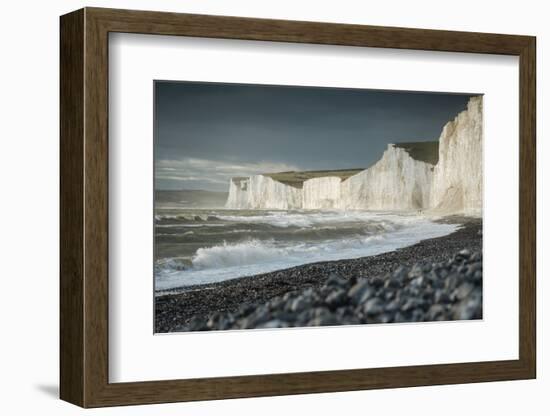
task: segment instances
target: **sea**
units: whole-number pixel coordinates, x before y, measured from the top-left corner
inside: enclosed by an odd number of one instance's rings
[[[217,207],[199,207],[172,203],[155,205],[155,290],[158,295],[191,285],[199,285],[280,270],[309,263],[356,258],[383,253],[414,244],[422,240],[446,235],[456,230],[458,225],[440,223],[417,213],[401,213],[366,211],[317,210],[234,210]]]

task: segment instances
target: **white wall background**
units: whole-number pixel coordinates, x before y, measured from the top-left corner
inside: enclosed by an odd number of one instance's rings
[[[83,1],[54,0],[46,2],[20,0],[3,4],[0,20],[2,60],[0,67],[0,135],[2,146],[0,154],[0,184],[3,194],[0,210],[0,244],[2,279],[0,310],[2,337],[0,344],[0,408],[2,414],[42,414],[71,415],[84,411],[58,400],[58,146],[58,16],[84,6],[95,6],[288,19],[536,35],[538,39],[538,220],[538,341],[539,355],[537,380],[330,394],[325,394],[91,410],[86,413],[107,415],[230,414],[255,415],[352,413],[445,415],[486,414],[513,415],[517,414],[544,415],[550,410],[550,362],[544,353],[550,330],[543,331],[548,311],[543,302],[550,301],[550,285],[544,283],[548,262],[543,259],[545,243],[550,236],[550,228],[541,213],[550,208],[543,186],[550,171],[541,165],[550,162],[550,145],[546,144],[542,126],[546,103],[550,98],[545,63],[550,53],[550,34],[544,2],[533,0],[513,1],[496,1],[462,0],[458,2],[390,0],[379,2],[281,0],[273,1],[234,0],[223,2],[212,0],[159,0]]]

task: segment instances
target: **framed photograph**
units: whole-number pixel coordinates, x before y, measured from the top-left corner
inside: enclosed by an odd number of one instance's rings
[[[61,398],[83,407],[92,407],[523,379],[536,377],[535,288],[535,105],[535,37],[91,8],[84,8],[61,17],[61,269],[60,341]]]

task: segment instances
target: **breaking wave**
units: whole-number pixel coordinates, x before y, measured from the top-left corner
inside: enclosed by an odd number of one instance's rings
[[[378,216],[368,213],[329,213],[315,214],[287,213],[288,218],[278,212],[267,212],[266,215],[249,215],[245,216],[217,215],[217,218],[242,227],[244,221],[251,226],[256,223],[277,228],[293,228],[295,232],[301,233],[299,239],[291,240],[289,230],[270,234],[276,238],[268,238],[268,233],[249,234],[248,238],[240,234],[238,241],[224,241],[199,247],[186,260],[157,262],[155,269],[155,287],[158,292],[184,286],[211,283],[246,276],[250,276],[310,263],[356,258],[383,253],[414,244],[425,239],[443,236],[456,230],[457,225],[436,223],[417,216],[389,215]],[[341,232],[338,236],[327,234],[325,229],[332,227]],[[322,230],[320,239],[312,238],[311,234],[318,233],[317,228]],[[263,239],[251,237],[252,235],[267,236]],[[339,228],[339,224],[344,227],[343,231]]]

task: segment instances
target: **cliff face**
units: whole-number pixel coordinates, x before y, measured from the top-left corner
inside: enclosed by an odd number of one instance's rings
[[[303,204],[302,208],[307,209],[329,209],[340,208],[341,198],[341,178],[328,176],[330,177],[313,178],[305,181],[303,185]]]
[[[470,98],[467,108],[445,126],[438,142],[426,142],[390,144],[379,161],[366,170],[338,174],[327,171],[320,177],[312,177],[314,172],[289,172],[278,174],[286,180],[286,184],[265,175],[257,175],[246,178],[235,178],[231,180],[226,208],[245,209],[355,209],[400,211],[429,210],[435,213],[450,213],[480,214],[482,206],[482,97]]]
[[[243,209],[248,208],[248,194],[249,188],[250,178],[233,178],[230,180],[228,198],[225,204],[226,208]]]
[[[231,179],[229,193],[226,208],[240,209],[282,209],[284,210],[302,208],[302,190],[291,186],[280,183],[267,176],[261,175],[255,175],[247,178]]]
[[[380,160],[376,164],[343,182],[341,186],[341,208],[354,209],[387,210],[412,210],[428,208],[430,201],[430,187],[433,174],[433,165],[413,159],[408,152],[403,149],[390,144]]]
[[[439,154],[439,161],[434,170],[434,178],[432,183],[431,200],[431,205],[435,211],[448,212],[480,213],[482,208],[482,160],[483,156],[482,147],[482,97],[474,97],[469,100],[467,110],[460,113],[454,120],[447,123],[444,128],[440,137]]]

